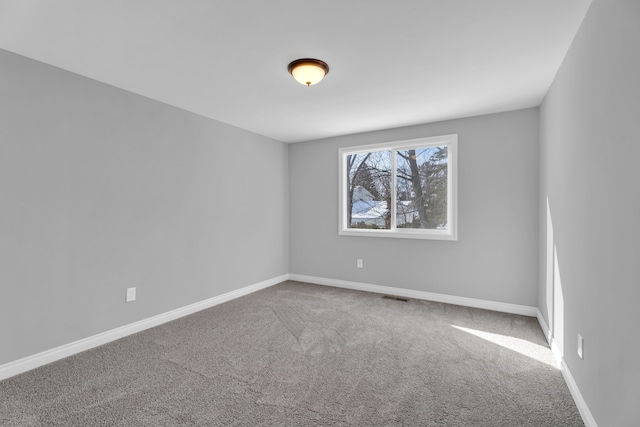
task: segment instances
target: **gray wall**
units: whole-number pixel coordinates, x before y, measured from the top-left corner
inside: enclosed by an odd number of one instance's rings
[[[0,50],[0,360],[1,364],[287,273],[288,269],[288,151],[287,145]],[[138,301],[125,305],[125,287],[137,286]]]
[[[540,308],[547,321],[552,323],[567,365],[599,426],[637,426],[640,419],[640,370],[638,366],[640,314],[640,261],[640,166],[640,3],[636,0],[595,0],[590,9],[541,108],[541,233]],[[577,357],[577,333],[584,336],[584,361]],[[547,223],[547,197],[551,223]],[[554,246],[558,263],[552,261]],[[550,306],[555,293],[555,310]],[[556,287],[552,294],[550,284]]]
[[[531,306],[537,306],[538,148],[538,108],[517,111],[294,144],[289,147],[290,178],[290,273],[351,281]],[[338,236],[338,148],[447,134],[457,133],[459,138],[458,186],[459,194],[459,241],[446,241]],[[356,269],[356,258],[364,259],[364,269]]]

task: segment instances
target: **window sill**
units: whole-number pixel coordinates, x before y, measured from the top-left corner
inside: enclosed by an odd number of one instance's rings
[[[387,230],[348,229],[346,230],[343,229],[338,232],[339,235],[347,236],[370,237],[398,238],[415,239],[440,240],[446,240],[457,241],[457,235],[450,230],[417,230],[413,229],[409,230],[405,229]]]

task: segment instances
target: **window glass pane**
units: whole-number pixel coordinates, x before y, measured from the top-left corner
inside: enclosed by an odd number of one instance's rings
[[[391,189],[392,163],[392,151],[375,151],[366,153],[350,154],[346,156],[346,171],[347,181],[346,186],[347,198],[347,228],[382,229],[391,229],[390,221]]]
[[[447,183],[448,151],[447,146],[438,146],[434,147],[420,148],[408,150],[397,150],[396,155],[396,169],[397,213],[396,218],[397,228],[410,228],[447,230]]]

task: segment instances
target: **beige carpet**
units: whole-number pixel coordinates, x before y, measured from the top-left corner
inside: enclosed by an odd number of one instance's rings
[[[385,299],[380,295],[292,282],[286,282],[0,382],[0,426],[318,426],[584,426],[535,318],[417,300],[407,302]]]

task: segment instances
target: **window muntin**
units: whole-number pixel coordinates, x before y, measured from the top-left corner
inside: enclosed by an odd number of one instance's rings
[[[340,149],[340,225],[339,234],[348,235],[456,240],[457,236],[456,185],[457,135],[446,136]]]

